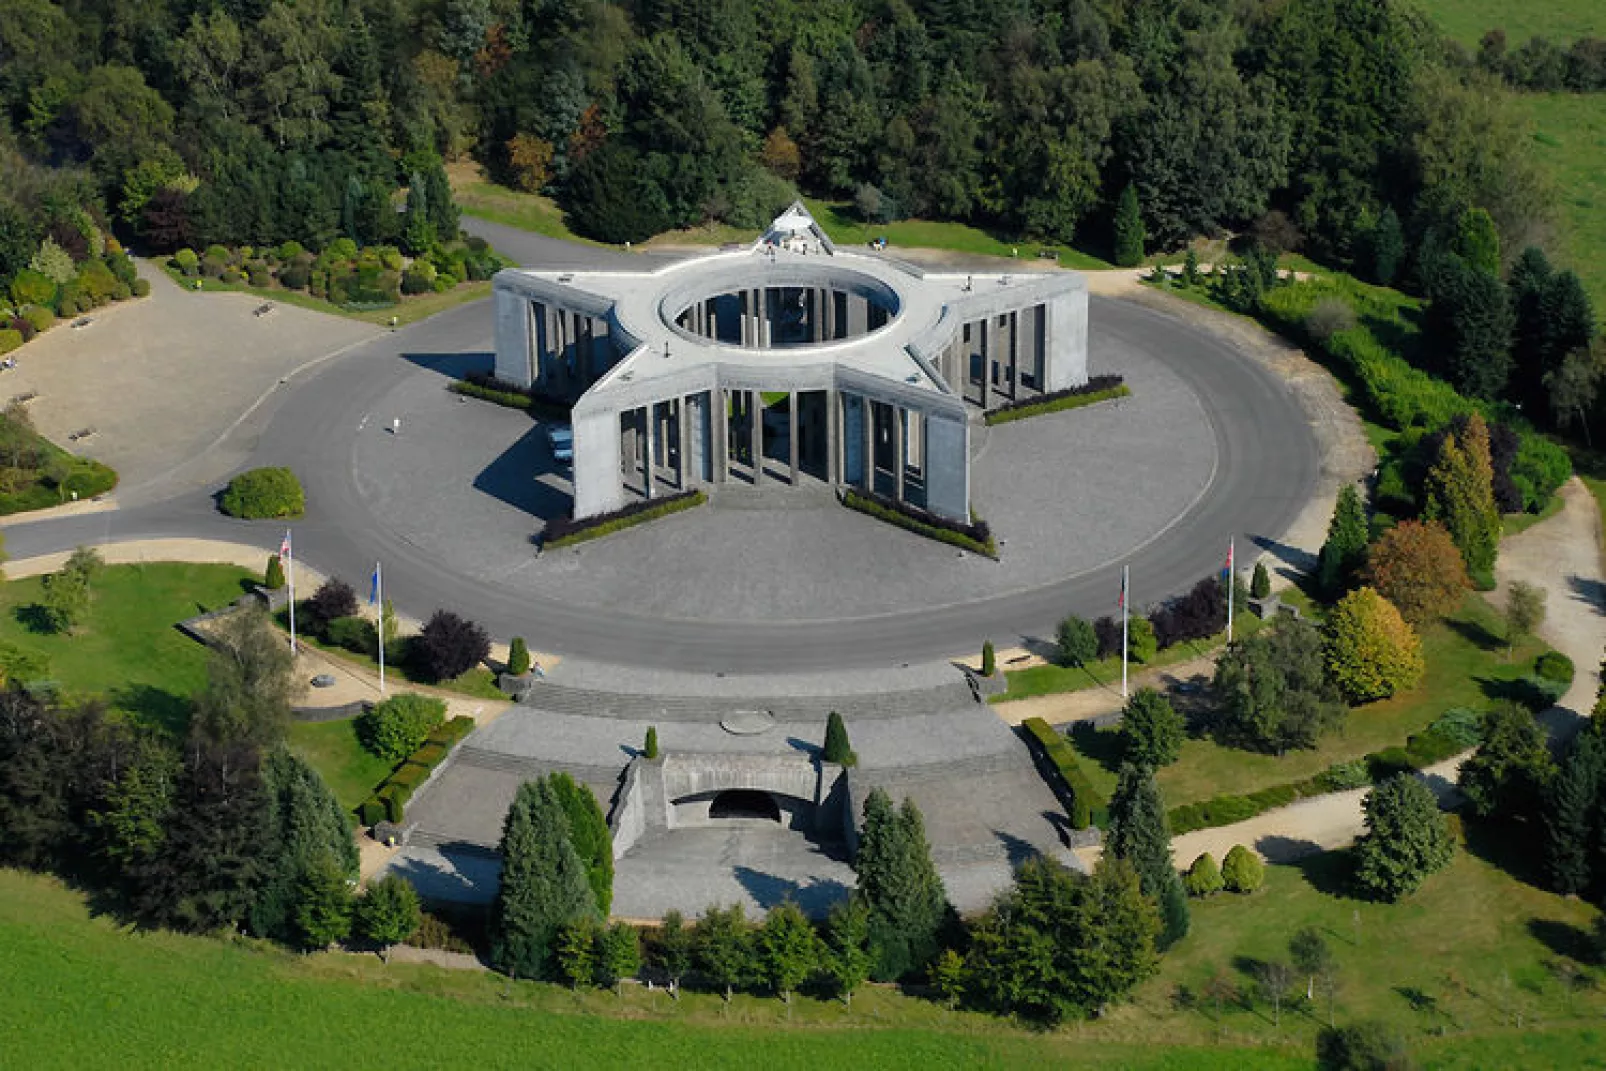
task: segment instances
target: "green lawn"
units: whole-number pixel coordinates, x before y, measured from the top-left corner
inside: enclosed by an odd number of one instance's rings
[[[174,628],[177,622],[239,599],[253,574],[231,565],[151,563],[105,567],[92,585],[92,604],[88,619],[75,635],[37,633],[30,626],[35,618],[29,609],[41,598],[42,578],[17,579],[0,585],[0,639],[43,654],[49,659],[48,676],[70,695],[106,697],[112,707],[179,731],[188,721],[191,696],[206,684],[206,650]]]
[[[363,748],[357,740],[353,720],[327,722],[293,722],[289,734],[289,747],[317,770],[345,810],[354,811],[394,770],[395,764],[375,756]]]
[[[1422,0],[1422,7],[1446,34],[1465,45],[1475,48],[1487,30],[1498,28],[1505,29],[1509,47],[1516,48],[1532,36],[1541,35],[1564,45],[1579,37],[1606,35],[1606,9],[1596,0],[1543,0],[1537,3],[1512,0]]]
[[[1079,667],[1049,664],[1018,670],[1005,670],[1007,691],[990,698],[990,702],[999,703],[1048,695],[1074,692],[1096,687],[1118,686],[1121,679],[1121,659],[1117,655]],[[1225,632],[1202,640],[1179,643],[1160,652],[1148,663],[1128,662],[1129,676],[1151,669],[1162,668],[1214,654],[1225,646]],[[1261,620],[1243,607],[1238,607],[1234,622],[1234,636],[1240,638],[1252,634],[1262,626]]]
[[[1530,673],[1534,659],[1546,646],[1536,641],[1518,646],[1514,655],[1507,658],[1498,615],[1482,598],[1473,594],[1447,623],[1429,630],[1422,639],[1427,671],[1421,684],[1409,693],[1351,710],[1343,733],[1324,738],[1316,749],[1294,751],[1280,757],[1224,747],[1207,738],[1188,738],[1178,762],[1159,771],[1158,780],[1170,808],[1229,793],[1243,795],[1274,785],[1306,779],[1337,762],[1350,760],[1387,747],[1404,744],[1408,736],[1423,729],[1450,707],[1485,708],[1503,684]],[[1114,729],[1071,736],[1084,760],[1083,767],[1099,792],[1113,792],[1121,754],[1119,731]]]
[[[1606,266],[1600,252],[1606,248],[1606,128],[1606,93],[1582,94],[1525,94],[1518,98],[1531,116],[1535,127],[1534,150],[1550,170],[1555,180],[1559,218],[1552,246],[1556,263],[1578,272],[1598,309],[1606,308]],[[1598,33],[1606,33],[1606,5],[1589,0],[1596,13],[1595,24]],[[1533,10],[1540,13],[1552,5],[1534,4]]]
[[[1601,1067],[1606,1001],[1598,967],[1576,957],[1597,910],[1520,882],[1489,861],[1506,850],[1486,836],[1399,906],[1356,901],[1343,894],[1344,854],[1317,855],[1300,867],[1271,867],[1262,892],[1193,903],[1192,933],[1163,958],[1160,973],[1103,1018],[1043,1033],[871,987],[852,1006],[801,996],[790,1011],[771,997],[741,996],[726,1010],[716,995],[688,992],[680,1002],[632,988],[622,997],[399,963],[384,968],[373,956],[301,956],[257,944],[138,931],[88,911],[82,897],[48,878],[0,869],[0,1032],[11,1060],[29,1068],[164,1068],[256,1066],[326,1066],[340,1053],[369,1049],[400,1027],[411,1041],[384,1044],[386,1067],[610,1067],[939,1068],[980,1066],[1163,1069],[1307,1068],[1327,1001],[1306,1005],[1299,985],[1274,1026],[1268,1001],[1253,998],[1253,963],[1287,957],[1286,940],[1309,925],[1325,936],[1338,962],[1337,1019],[1378,1018],[1400,1032],[1423,1068]],[[1246,995],[1217,1011],[1199,992],[1218,971]]]

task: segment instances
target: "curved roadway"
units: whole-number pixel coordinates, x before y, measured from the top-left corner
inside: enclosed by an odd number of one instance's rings
[[[758,673],[873,667],[937,659],[977,649],[982,640],[1044,635],[1068,612],[1093,618],[1114,611],[1118,565],[1047,583],[1031,591],[977,600],[936,612],[912,612],[825,622],[760,624],[665,620],[517,594],[448,572],[419,549],[378,527],[357,490],[352,462],[354,437],[381,397],[420,363],[447,362],[457,355],[491,349],[491,317],[486,302],[475,302],[382,337],[289,379],[228,433],[230,447],[251,450],[251,464],[288,465],[304,478],[310,519],[294,525],[303,560],[321,571],[360,581],[383,559],[403,613],[423,618],[439,606],[454,609],[481,622],[494,636],[524,635],[533,648],[607,662],[705,672]],[[1181,322],[1132,303],[1094,297],[1090,313],[1101,328],[1158,357],[1195,391],[1216,434],[1219,461],[1213,482],[1190,511],[1127,560],[1147,591],[1180,591],[1222,566],[1227,536],[1235,533],[1244,549],[1278,540],[1311,495],[1319,471],[1316,442],[1293,395],[1264,367]],[[112,511],[13,525],[5,531],[10,556],[24,558],[90,543],[180,537],[223,539],[276,549],[284,526],[276,522],[240,522],[218,514],[210,490],[201,489]],[[524,263],[579,268],[615,265],[624,255],[474,222],[473,227]]]

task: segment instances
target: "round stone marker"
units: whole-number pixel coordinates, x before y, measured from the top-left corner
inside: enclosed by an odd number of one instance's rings
[[[720,725],[726,731],[735,735],[756,735],[764,733],[774,727],[776,721],[770,713],[763,711],[732,711],[721,720]]]

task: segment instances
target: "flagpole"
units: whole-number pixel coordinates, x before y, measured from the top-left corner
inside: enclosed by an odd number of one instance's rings
[[[1229,536],[1228,572],[1227,583],[1228,588],[1227,615],[1226,624],[1227,642],[1231,644],[1233,637],[1233,620],[1235,581],[1234,537]]]
[[[1123,565],[1122,588],[1122,699],[1128,698],[1128,626],[1130,597],[1128,586],[1129,581],[1128,566]]]
[[[385,663],[384,606],[382,571],[380,563],[376,562],[375,575],[375,583],[378,606],[378,644],[379,686],[381,695],[385,695]]]
[[[296,620],[295,576],[293,547],[290,530],[287,529],[284,544],[289,565],[287,572],[288,584],[288,597],[290,646],[293,655],[297,653]]]

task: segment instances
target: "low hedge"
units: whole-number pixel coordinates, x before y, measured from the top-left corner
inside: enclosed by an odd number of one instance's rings
[[[387,810],[385,803],[379,799],[377,795],[370,797],[359,806],[357,812],[360,825],[371,828],[380,822],[386,820]]]
[[[1130,395],[1130,390],[1119,375],[1108,374],[1092,377],[1084,385],[1039,396],[1035,398],[1009,403],[987,412],[984,418],[987,425],[995,425],[1048,413],[1081,407]]]
[[[1575,673],[1574,664],[1568,656],[1558,651],[1547,651],[1535,660],[1535,675],[1542,679],[1568,686],[1572,683]]]
[[[427,739],[426,745],[440,745],[448,750],[475,730],[476,722],[469,716],[456,716],[431,732]]]
[[[701,490],[693,490],[666,497],[636,502],[620,510],[583,519],[561,518],[549,523],[543,536],[543,548],[554,549],[570,546],[604,536],[704,504],[708,498]]]
[[[305,508],[304,492],[298,480],[288,467],[264,467],[241,472],[231,480],[219,499],[219,505],[223,512],[231,516],[244,519],[292,518],[302,516]]]
[[[1081,830],[1093,825],[1103,814],[1106,802],[1101,798],[1082,770],[1074,749],[1064,737],[1040,718],[1029,718],[1020,723],[1029,740],[1036,743],[1048,761],[1059,773],[1069,805],[1067,809],[1073,828]]]
[[[463,396],[472,397],[510,408],[521,409],[545,418],[567,420],[572,412],[569,404],[539,393],[535,390],[497,379],[492,373],[470,372],[462,379],[453,382],[448,389]]]
[[[403,786],[410,792],[417,789],[432,773],[433,767],[418,764],[408,761],[398,768],[390,777],[386,783],[388,785]]]
[[[419,766],[429,769],[439,764],[449,752],[451,746],[430,741],[413,753],[407,760],[407,764]]]
[[[996,560],[998,556],[995,542],[986,521],[975,520],[968,524],[947,520],[925,510],[856,488],[845,488],[841,495],[842,505],[915,533]]]
[[[402,823],[405,816],[405,806],[412,796],[412,787],[403,784],[387,783],[377,794],[377,798],[385,806],[386,820],[394,824]]]

